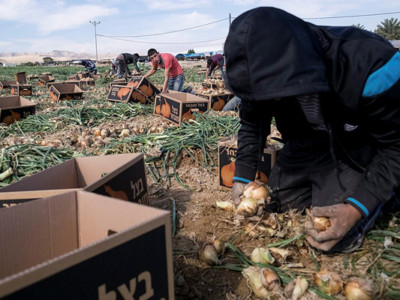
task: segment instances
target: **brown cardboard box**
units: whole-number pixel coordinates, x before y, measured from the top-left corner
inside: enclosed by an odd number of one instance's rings
[[[79,80],[83,79],[84,78],[91,78],[91,74],[88,72],[78,72],[78,73],[77,75]]]
[[[75,75],[71,75],[66,78],[69,80],[79,80],[79,77],[76,73]]]
[[[32,85],[24,84],[11,84],[10,87],[10,94],[13,95],[24,96],[28,96],[32,95]]]
[[[2,90],[6,88],[7,88],[11,89],[11,85],[15,85],[18,83],[15,81],[0,81],[0,90]]]
[[[75,158],[20,180],[0,189],[0,207],[7,207],[33,200],[58,194],[68,191],[81,189],[99,194],[106,195],[132,202],[148,205],[148,198],[143,156],[142,154],[119,154],[115,155],[81,157]]]
[[[205,94],[195,94],[198,95],[200,97],[202,97],[209,100],[210,105],[210,109],[212,109],[216,111],[221,111],[227,102],[234,97],[234,94],[230,93],[226,93],[228,94],[209,95]]]
[[[50,96],[55,102],[65,100],[69,100],[82,99],[83,94],[83,90],[79,88],[76,84],[60,83],[55,83],[50,86]]]
[[[119,102],[123,102],[127,103],[130,101],[133,90],[133,88],[125,85],[121,85],[117,84],[119,85],[112,85],[108,94],[107,99],[108,101]]]
[[[55,80],[53,77],[46,75],[41,76],[38,80],[38,85],[42,86],[46,86],[47,83],[51,83],[56,81]]]
[[[26,72],[19,72],[14,75],[15,79],[18,84],[23,84],[21,85],[27,84],[27,79]]]
[[[119,79],[115,79],[113,82],[109,83],[109,89],[113,88],[112,87],[112,86],[117,85],[126,86],[128,82],[123,78]]]
[[[196,96],[192,94],[188,93],[174,91],[170,91],[167,93],[160,93],[156,98],[154,105],[154,113],[161,115],[171,121],[179,125],[183,122],[187,121],[190,119],[195,119],[193,112],[203,113],[207,111],[209,107],[209,101],[203,98]]]
[[[9,96],[5,97],[0,97],[0,123],[4,123],[8,125],[27,117],[28,116],[35,113],[36,104],[20,96]]]
[[[128,84],[128,86],[132,86],[137,92],[133,92],[132,97],[132,101],[137,102],[145,103],[148,102],[154,102],[155,100],[156,95],[160,93],[160,91],[146,78],[142,76],[133,76],[130,80]],[[143,101],[141,96],[140,95],[144,95],[147,99],[147,101]],[[136,97],[135,95],[139,95],[139,96]]]
[[[14,299],[68,300],[77,299],[174,299],[173,268],[170,216],[170,212],[83,191],[74,191],[35,201],[7,209],[0,210],[0,282],[0,298],[9,300]]]
[[[220,139],[218,142],[218,170],[219,186],[226,188],[231,188],[233,185],[233,179],[235,168],[235,163],[237,148],[237,136],[233,136],[226,138]],[[268,184],[268,177],[281,147],[282,146],[278,144],[274,145],[266,144],[262,158],[260,180]]]

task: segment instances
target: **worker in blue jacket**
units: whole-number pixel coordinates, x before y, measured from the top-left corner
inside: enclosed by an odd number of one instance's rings
[[[84,66],[84,70],[87,72],[92,73],[90,74],[95,75],[97,74],[97,70],[96,66],[94,62],[90,60],[82,60],[80,64]]]
[[[260,7],[245,12],[233,21],[224,48],[228,81],[231,89],[241,100],[240,118],[241,126],[238,135],[238,146],[232,198],[236,205],[245,185],[255,179],[266,137],[270,132],[271,121],[273,117],[285,143],[269,176],[269,184],[272,189],[271,200],[268,209],[280,212],[290,209],[304,210],[311,207],[312,217],[329,217],[331,225],[324,231],[317,231],[309,220],[305,229],[308,242],[314,247],[326,252],[348,252],[357,249],[362,243],[364,235],[384,213],[398,209],[398,197],[400,181],[400,53],[385,39],[373,33],[354,27],[317,26],[279,9],[271,7]]]

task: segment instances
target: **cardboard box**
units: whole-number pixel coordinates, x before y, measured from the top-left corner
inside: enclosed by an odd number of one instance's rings
[[[11,84],[10,87],[10,94],[13,95],[24,96],[28,96],[32,95],[32,85],[24,84]]]
[[[82,99],[83,94],[83,90],[79,88],[76,84],[60,83],[55,83],[50,86],[50,96],[55,102],[65,100],[71,100]]]
[[[0,97],[0,123],[4,123],[8,125],[27,117],[32,114],[35,114],[36,104],[20,96],[9,96],[5,97]]]
[[[107,98],[108,101],[119,102],[124,102],[126,103],[130,101],[133,90],[133,88],[125,85],[121,85],[117,84],[119,85],[113,85],[109,91]]]
[[[53,77],[46,75],[41,76],[38,80],[38,85],[42,86],[46,86],[47,83],[51,83],[56,81],[55,80]]]
[[[27,79],[26,72],[19,72],[14,75],[15,79],[18,84],[27,84]]]
[[[99,194],[110,196],[132,202],[149,205],[148,198],[143,155],[141,154],[118,154],[116,155],[96,156],[75,158],[20,180],[0,189],[0,207],[8,207],[29,201],[62,193],[72,190],[79,190],[81,189]]]
[[[84,78],[91,78],[91,74],[88,72],[78,72],[78,73],[77,75],[79,80],[83,79]]]
[[[11,89],[11,85],[15,85],[18,83],[15,81],[0,81],[0,90],[2,90],[6,88]]]
[[[109,89],[113,88],[112,87],[112,86],[117,85],[125,86],[129,83],[124,79],[115,79],[113,82],[109,83]]]
[[[58,299],[174,299],[173,268],[170,216],[170,212],[83,191],[75,191],[35,201],[0,211],[0,287],[0,298],[9,300],[14,299]]]
[[[95,74],[91,76],[92,78],[96,80],[101,78],[101,74]]]
[[[154,105],[154,113],[161,115],[167,119],[179,125],[183,122],[187,121],[190,119],[195,119],[193,112],[203,113],[207,111],[209,107],[209,101],[205,99],[192,94],[174,91],[170,91],[167,93],[160,93],[156,98]]]
[[[69,80],[79,80],[79,77],[76,73],[75,75],[71,75],[66,78]]]
[[[208,100],[210,104],[210,109],[212,109],[216,111],[221,111],[228,101],[234,97],[234,94],[230,93],[226,93],[228,94],[209,95],[205,94],[195,94],[197,95]]]
[[[40,74],[43,75],[52,76],[52,73],[50,72],[44,72]]]
[[[139,95],[145,95],[143,96],[147,97],[148,102],[154,102],[155,100],[156,95],[160,93],[160,91],[146,78],[142,76],[133,76],[130,80],[128,84],[128,86],[132,86],[137,92],[138,93],[133,92],[132,97],[132,101],[137,102],[146,103],[140,100],[142,97]],[[138,97],[134,96],[138,94]]]
[[[235,163],[237,148],[237,136],[233,136],[226,138],[220,139],[218,142],[218,178],[220,186],[226,188],[232,188],[233,184],[233,179],[235,168]],[[262,156],[260,180],[268,184],[268,177],[273,166],[275,162],[281,146],[273,146],[266,143],[264,150],[264,152]]]

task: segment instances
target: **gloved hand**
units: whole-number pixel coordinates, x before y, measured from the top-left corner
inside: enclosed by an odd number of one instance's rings
[[[344,204],[337,204],[329,206],[319,207],[312,207],[312,217],[328,217],[330,220],[330,226],[324,231],[317,232],[313,225],[311,219],[308,219],[305,226],[307,237],[307,241],[314,247],[324,251],[328,251],[333,248],[335,244],[341,240],[345,235],[362,217],[361,213],[351,205],[342,203]]]
[[[245,183],[238,182],[234,182],[234,184],[232,190],[231,199],[235,206],[237,206],[240,202],[240,196],[241,196],[246,185]]]

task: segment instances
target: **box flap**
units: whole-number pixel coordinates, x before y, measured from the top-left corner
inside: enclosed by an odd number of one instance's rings
[[[0,255],[0,281],[6,277],[26,269],[73,250],[78,247],[78,233],[76,204],[74,193],[69,193],[53,197],[51,201],[44,199],[30,202],[22,205],[0,210]]]
[[[144,223],[148,223],[163,216],[168,216],[170,212],[162,210],[105,196],[100,195],[83,191],[77,192],[78,200],[78,217],[79,239],[79,247],[81,248],[105,238],[112,234],[124,231],[130,228],[142,226]],[[147,230],[149,230],[150,226],[155,226],[149,224]]]
[[[59,189],[78,188],[83,187],[79,185],[79,183],[75,163],[76,165],[75,159],[70,159],[70,160],[30,176],[22,179],[18,181],[0,189],[0,199],[1,197],[1,193],[6,192],[45,190]]]
[[[101,185],[101,179],[107,174],[107,180],[113,177],[125,170],[132,165],[143,156],[139,153],[129,153],[127,154],[121,154],[102,156],[84,157],[80,157],[76,158],[77,175],[80,187],[90,186],[91,190],[96,188]],[[99,184],[92,185],[96,183]]]
[[[27,99],[17,95],[15,96],[0,97],[0,108],[5,109],[3,108],[13,109],[11,108],[16,108],[24,106],[24,107],[29,106],[36,106],[36,104],[34,102],[30,101]]]

